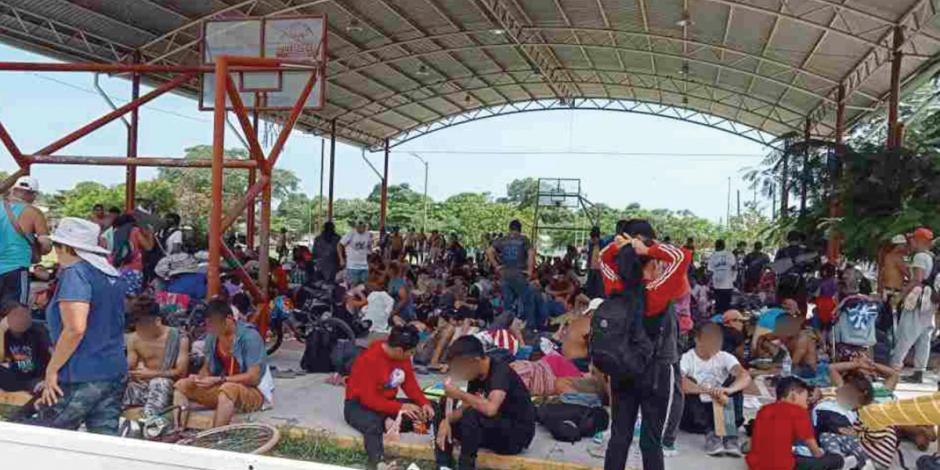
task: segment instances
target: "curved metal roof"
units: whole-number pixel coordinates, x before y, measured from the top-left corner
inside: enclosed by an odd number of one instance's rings
[[[933,0],[0,0],[0,39],[71,61],[127,62],[136,51],[145,63],[197,64],[200,28],[206,19],[326,13],[329,21],[328,103],[320,112],[306,112],[300,126],[315,132],[327,132],[335,118],[338,138],[376,148],[387,137],[398,143],[457,124],[495,115],[568,107],[658,114],[720,128],[763,143],[787,132],[801,132],[808,117],[818,137],[833,134],[838,85],[845,84],[849,125],[879,108],[887,98],[895,26],[903,31],[901,77],[909,80],[933,65],[940,48],[940,23]],[[196,83],[186,89],[195,96]]]

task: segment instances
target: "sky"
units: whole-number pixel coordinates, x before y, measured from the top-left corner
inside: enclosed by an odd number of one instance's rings
[[[468,190],[503,196],[510,181],[520,178],[579,178],[586,199],[619,208],[635,202],[647,208],[686,209],[716,222],[726,215],[730,179],[732,199],[740,189],[742,202],[755,196],[742,177],[746,169],[755,167],[767,152],[767,148],[738,136],[694,124],[657,117],[618,112],[563,110],[529,113],[485,119],[430,134],[391,149],[389,184],[407,183],[418,192],[424,191],[424,165],[411,154],[416,153],[429,163],[428,194],[437,201]],[[111,110],[94,89],[94,76],[88,73],[50,73],[0,72],[0,119],[22,152],[31,153]],[[140,114],[139,157],[179,157],[187,147],[212,143],[212,114],[198,110],[197,101],[167,93],[143,107]],[[296,172],[307,195],[319,194],[321,138],[294,131],[277,165]],[[45,193],[73,187],[76,182],[89,180],[111,185],[124,182],[124,167],[38,165],[32,170]],[[365,197],[379,180],[362,159],[360,148],[337,142],[335,192],[337,198]],[[126,134],[122,121],[116,121],[57,152],[62,155],[125,156]],[[102,75],[100,85],[119,106],[131,93],[128,80]],[[0,61],[48,61],[52,59],[0,44]],[[0,145],[0,170],[11,172],[17,168],[11,157]],[[226,147],[243,146],[230,130],[226,135]],[[376,167],[381,168],[382,153],[365,153]],[[154,178],[156,169],[141,168],[138,179]]]

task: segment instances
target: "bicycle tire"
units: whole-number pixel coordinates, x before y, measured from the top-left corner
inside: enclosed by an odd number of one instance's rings
[[[356,339],[355,333],[349,325],[344,321],[333,317],[322,320],[322,322],[325,327],[333,327],[334,331],[339,330],[346,338],[336,338],[341,340],[344,339],[352,341]]]
[[[276,446],[280,439],[280,433],[278,429],[271,425],[260,423],[242,423],[223,426],[198,433],[194,436],[177,442],[178,445],[182,445],[219,450],[231,451],[259,455],[269,452]],[[258,432],[265,441],[261,444],[256,446],[250,451],[231,448],[233,443],[239,439],[238,433],[246,433],[252,431]]]

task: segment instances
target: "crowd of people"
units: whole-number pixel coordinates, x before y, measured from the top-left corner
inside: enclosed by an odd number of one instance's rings
[[[869,430],[859,419],[859,408],[890,398],[898,382],[924,382],[940,297],[931,230],[921,227],[886,242],[873,280],[858,265],[826,259],[797,231],[771,256],[760,243],[715,241],[712,248],[697,248],[693,239],[676,245],[644,220],[621,220],[609,236],[596,226],[584,247],[569,246],[558,256],[540,256],[518,219],[467,248],[456,234],[391,230],[376,235],[362,219],[343,235],[328,221],[310,245],[291,246],[286,230],[279,237],[266,298],[253,298],[234,271],[257,273],[259,253],[232,236],[234,258],[226,264],[221,295],[207,300],[206,254],[184,234],[178,214],[159,216],[145,203],[131,212],[106,212],[100,204],[87,219],[63,218],[51,232],[41,212],[32,206],[39,183],[27,176],[16,182],[0,213],[1,390],[34,392],[38,406],[29,423],[116,434],[123,409],[140,406],[144,417],[170,430],[184,426],[194,404],[214,410],[213,425],[226,425],[236,413],[257,411],[274,404],[274,380],[260,323],[266,313],[311,347],[292,315],[306,287],[327,285],[337,307],[334,316],[362,327],[357,344],[342,364],[328,362],[334,383],[345,386],[343,413],[348,424],[363,434],[369,469],[394,466],[384,453],[384,439],[403,431],[432,435],[439,467],[473,470],[480,448],[507,455],[521,454],[533,442],[538,424],[565,442],[590,437],[606,444],[605,470],[623,470],[636,434],[644,470],[664,469],[667,457],[680,453],[675,440],[680,431],[701,436],[702,449],[710,456],[744,457],[750,469],[892,468],[900,439],[912,439],[922,446],[931,432],[911,425]],[[55,269],[36,268],[40,256],[55,252]],[[30,293],[30,276],[50,284]],[[758,399],[759,409],[746,405],[745,395]],[[762,396],[756,383],[771,385]],[[908,362],[914,372],[900,376]]]

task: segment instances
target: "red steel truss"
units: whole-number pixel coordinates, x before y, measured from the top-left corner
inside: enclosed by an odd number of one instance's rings
[[[219,56],[212,65],[196,66],[174,66],[137,64],[0,62],[0,71],[67,72],[82,72],[131,74],[133,94],[132,100],[32,153],[23,153],[0,121],[0,141],[20,168],[0,183],[0,192],[6,191],[18,177],[29,174],[31,166],[37,164],[127,166],[127,209],[133,209],[135,196],[136,166],[212,168],[212,206],[209,221],[209,248],[208,293],[210,298],[220,293],[220,265],[223,257],[235,262],[237,275],[260,306],[259,327],[263,335],[267,328],[269,297],[268,293],[271,201],[272,172],[290,134],[303,111],[308,98],[323,71],[322,64],[315,65],[271,58]],[[216,76],[213,117],[213,151],[211,160],[187,160],[175,158],[137,156],[138,111],[141,106],[189,82],[203,72],[214,72]],[[229,73],[240,71],[280,71],[287,65],[310,67],[313,72],[299,95],[272,148],[265,154],[256,134],[257,118],[253,121]],[[231,249],[224,244],[223,235],[249,207],[254,208],[259,196],[261,203],[260,230],[259,280],[255,281],[235,259]],[[131,114],[126,156],[102,156],[66,155],[55,153],[126,114]],[[248,144],[250,160],[230,160],[224,158],[224,141],[227,107],[235,114]],[[225,168],[246,169],[252,174],[245,195],[227,208],[223,207],[223,180]],[[172,78],[146,94],[138,95],[141,76],[149,73],[176,74]],[[250,231],[254,231],[255,221],[252,213],[248,218]]]

